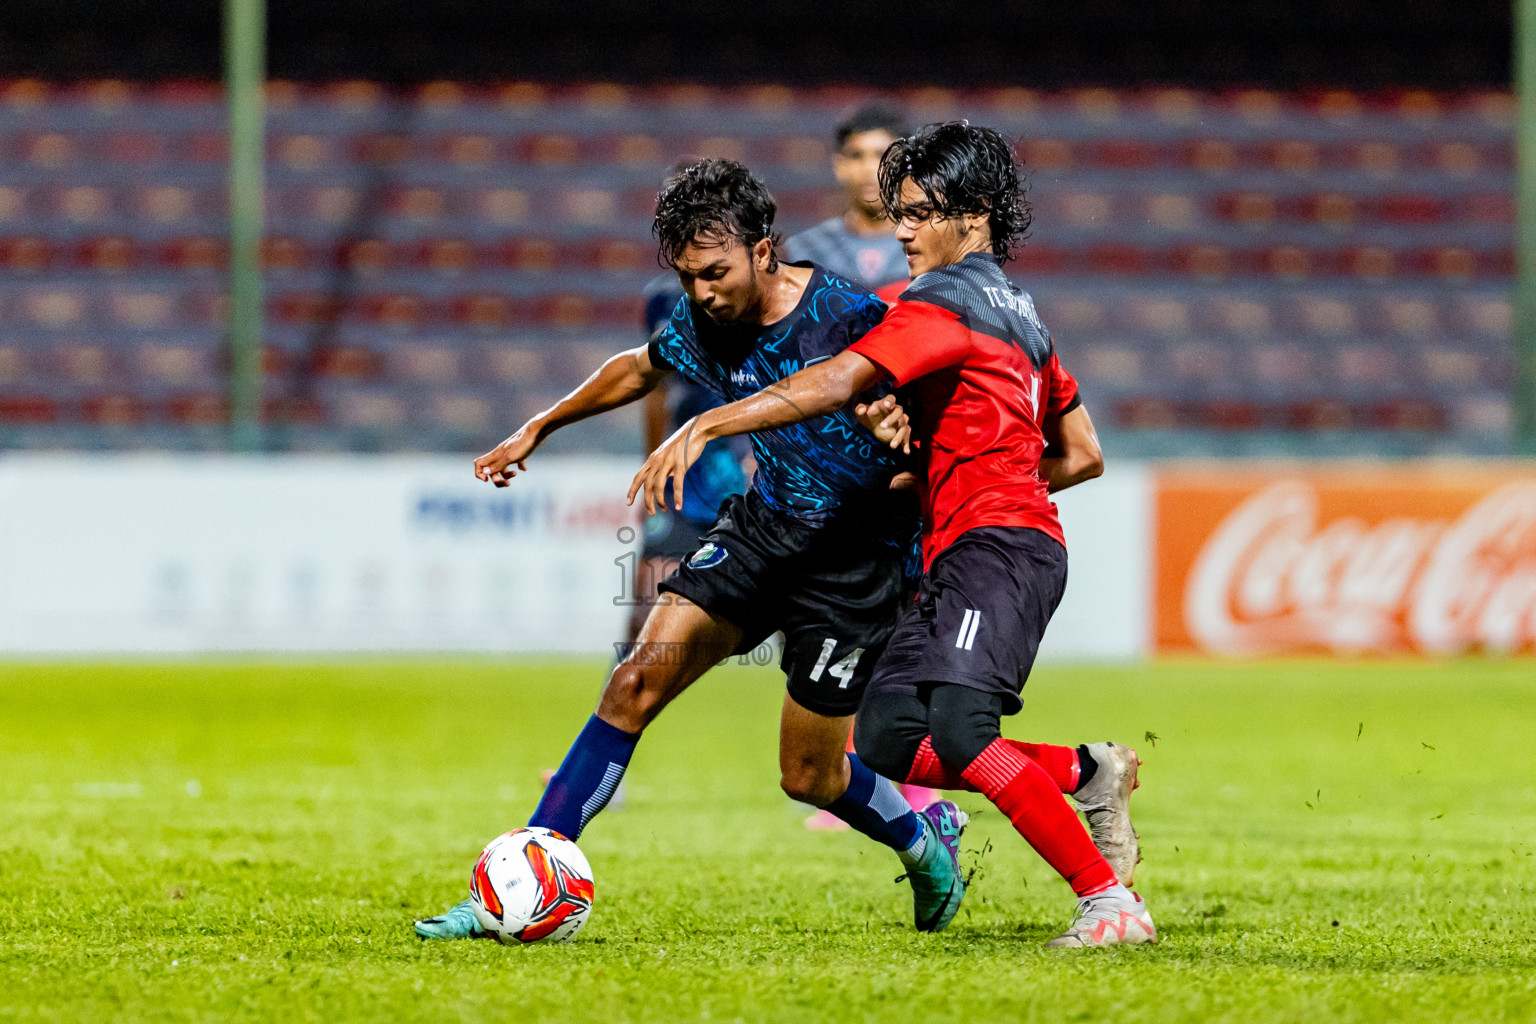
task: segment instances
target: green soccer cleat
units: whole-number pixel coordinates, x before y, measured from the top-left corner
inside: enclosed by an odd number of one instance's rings
[[[908,877],[913,889],[916,930],[936,932],[944,930],[958,912],[967,888],[958,861],[958,846],[960,834],[968,822],[968,815],[949,800],[940,800],[928,806],[919,816],[923,822],[927,840],[923,853],[916,864],[909,866]]]
[[[463,939],[486,938],[487,934],[480,926],[470,899],[464,899],[439,916],[416,921],[414,927],[416,934],[423,939]]]

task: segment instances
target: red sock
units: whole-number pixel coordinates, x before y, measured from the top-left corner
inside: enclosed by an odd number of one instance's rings
[[[1076,790],[1080,774],[1079,754],[1076,747],[1026,743],[1018,741],[1004,740],[1011,748],[1040,765],[1052,779],[1062,794],[1071,794]]]
[[[1075,791],[1080,773],[1078,753],[1075,747],[1034,744],[1006,739],[999,741],[1036,763],[1051,777],[1061,793],[1068,794]],[[964,778],[962,774],[944,766],[934,752],[929,737],[925,737],[919,749],[907,778],[903,782],[939,789],[960,790],[979,792],[978,788]]]
[[[1073,810],[1061,798],[1061,792],[1044,769],[1003,740],[993,741],[961,774],[1001,810],[1025,839],[1069,884],[1078,896],[1087,896],[1119,883],[1113,871],[1100,854]]]

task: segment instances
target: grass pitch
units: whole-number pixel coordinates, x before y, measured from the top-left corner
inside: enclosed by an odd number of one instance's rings
[[[581,842],[598,877],[595,917],[573,945],[503,948],[488,942],[420,943],[408,925],[462,897],[479,846],[524,819],[538,798],[540,768],[554,766],[591,708],[603,669],[599,663],[394,662],[0,666],[0,1020],[600,1020],[1059,1021],[1536,1020],[1536,667],[1531,662],[1164,664],[1132,669],[1046,668],[1036,673],[1010,735],[1063,742],[1115,738],[1136,744],[1146,760],[1135,816],[1146,846],[1140,882],[1164,937],[1158,948],[1047,952],[1039,947],[1070,918],[1071,894],[980,797],[959,798],[976,815],[963,847],[976,876],[965,909],[944,935],[917,935],[895,857],[854,834],[809,833],[775,784],[779,676],[766,669],[719,669],[665,713],[637,751],[624,810],[600,816]]]

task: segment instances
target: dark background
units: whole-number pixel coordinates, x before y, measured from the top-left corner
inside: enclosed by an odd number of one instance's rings
[[[1383,88],[1501,86],[1510,82],[1511,0],[1330,0],[1047,0],[1007,3],[791,0],[738,4],[709,0],[570,0],[561,3],[501,0],[270,0],[269,75],[308,82],[358,77],[403,84],[433,79],[658,82],[670,81],[819,83],[1068,86],[1076,84]],[[215,78],[220,74],[220,1],[211,0],[3,0],[0,4],[0,78],[28,75],[63,80],[108,76],[140,79]]]

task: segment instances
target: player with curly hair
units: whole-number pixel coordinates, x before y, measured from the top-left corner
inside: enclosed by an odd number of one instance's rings
[[[528,823],[575,839],[614,795],[644,729],[680,693],[726,656],[749,652],[778,630],[785,636],[781,665],[788,681],[780,725],[781,786],[789,796],[824,809],[896,852],[908,870],[918,928],[939,931],[958,908],[958,838],[965,816],[948,800],[915,813],[895,787],[846,750],[853,715],[879,653],[891,634],[905,585],[906,558],[919,531],[916,504],[888,487],[899,470],[897,457],[843,403],[784,429],[750,434],[757,470],[749,491],[728,497],[701,543],[660,586],[673,601],[653,605],[631,648],[609,677],[598,708],[577,737]],[[505,487],[553,430],[641,399],[674,372],[729,402],[844,352],[880,321],[887,307],[871,293],[810,264],[779,260],[773,196],[744,165],[714,158],[697,163],[667,181],[658,197],[653,225],[662,261],[673,269],[685,294],[649,344],[614,355],[581,386],[474,463],[477,477]],[[468,900],[437,917],[415,924],[423,938],[472,938],[481,933]],[[684,472],[670,492],[682,509]]]

